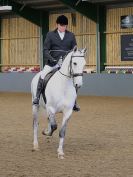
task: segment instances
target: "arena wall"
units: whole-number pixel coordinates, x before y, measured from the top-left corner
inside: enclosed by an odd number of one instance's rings
[[[133,97],[133,75],[131,74],[89,74],[85,74],[83,78],[83,81],[84,83],[82,87],[79,91],[79,95],[94,96],[112,96],[129,97]],[[0,73],[0,92],[21,92],[30,93],[30,87],[31,81],[35,74],[36,73],[22,73],[24,74],[18,73],[9,73],[11,74],[5,73]]]

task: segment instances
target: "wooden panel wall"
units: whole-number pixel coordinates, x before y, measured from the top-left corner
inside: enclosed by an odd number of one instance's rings
[[[1,49],[2,65],[5,66],[7,65],[12,66],[21,66],[23,65],[28,66],[33,65],[38,65],[40,62],[40,42],[39,27],[28,21],[23,18],[17,17],[7,17],[2,19],[1,39]]]
[[[121,35],[124,34],[133,34],[133,28],[121,29],[120,24],[120,22],[121,16],[128,15],[133,15],[133,7],[126,7],[128,8],[124,8],[108,9],[107,12],[107,17],[106,40],[107,51],[106,52],[107,54],[106,63],[107,61],[106,65],[109,66],[124,66],[133,65],[133,62],[131,61],[121,61]]]
[[[87,65],[90,66],[95,67],[96,65],[96,24],[91,20],[76,12],[77,13],[64,13],[66,14],[63,14],[67,16],[69,20],[68,29],[69,30],[75,34],[78,46],[78,48],[82,48],[87,47],[87,55],[86,53]],[[56,21],[57,17],[61,14],[50,14],[49,19],[50,24],[49,29],[50,30],[54,30],[56,27]]]

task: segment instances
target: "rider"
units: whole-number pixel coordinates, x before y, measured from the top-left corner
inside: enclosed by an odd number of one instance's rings
[[[64,57],[69,51],[73,49],[76,44],[77,46],[76,40],[74,34],[68,31],[67,28],[68,23],[68,19],[66,16],[62,15],[58,16],[56,21],[57,27],[55,30],[47,33],[46,38],[44,42],[44,51],[43,55],[45,59],[45,65],[42,71],[41,70],[41,75],[38,82],[36,97],[33,101],[33,104],[39,104],[40,95],[41,95],[43,87],[43,80],[47,74],[57,67],[59,67],[58,63],[60,59]],[[76,103],[76,100],[73,109],[75,111],[80,111],[80,109]]]

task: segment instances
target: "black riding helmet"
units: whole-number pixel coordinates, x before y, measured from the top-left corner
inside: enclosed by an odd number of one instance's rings
[[[56,23],[62,25],[68,25],[68,18],[66,16],[62,15],[61,15],[57,17]]]

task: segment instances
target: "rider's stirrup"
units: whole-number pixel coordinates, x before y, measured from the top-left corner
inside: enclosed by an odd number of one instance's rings
[[[36,96],[34,100],[33,99],[33,104],[38,105],[39,105],[40,96],[42,92],[43,88],[43,79],[40,77],[38,82]]]

